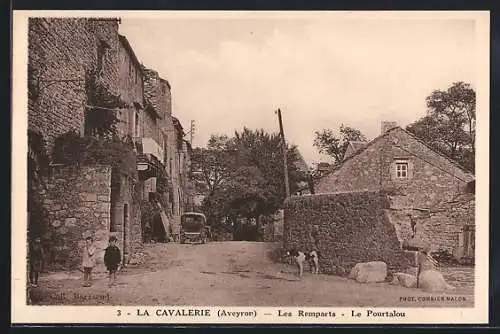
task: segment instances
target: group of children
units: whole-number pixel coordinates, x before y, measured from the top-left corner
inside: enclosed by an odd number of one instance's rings
[[[41,240],[38,236],[30,246],[29,253],[29,279],[32,287],[38,287],[38,282],[39,274],[42,270],[44,262],[44,255],[43,248],[41,244]],[[104,258],[104,263],[109,273],[109,288],[116,282],[116,274],[121,262],[121,254],[120,249],[116,246],[117,238],[113,236],[109,238],[109,244],[105,251]],[[83,287],[90,287],[92,283],[92,271],[96,263],[96,249],[93,243],[93,238],[89,236],[85,241],[85,246],[83,252],[82,264],[84,277],[83,278]]]

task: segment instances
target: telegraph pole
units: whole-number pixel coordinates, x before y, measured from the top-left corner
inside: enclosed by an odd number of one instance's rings
[[[278,109],[276,112],[278,115],[279,126],[281,139],[282,141],[283,158],[284,164],[284,176],[285,184],[286,198],[290,197],[290,192],[288,175],[287,158],[287,149],[286,144],[283,127],[282,120],[281,111],[278,107]]]
[[[190,144],[192,145],[194,135],[195,127],[195,121],[193,120],[191,120],[190,131]]]

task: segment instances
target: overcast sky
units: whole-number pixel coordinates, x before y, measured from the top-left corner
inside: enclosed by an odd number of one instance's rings
[[[337,132],[341,123],[360,129],[370,140],[379,134],[381,120],[395,121],[404,126],[425,115],[425,97],[435,89],[445,89],[455,81],[464,81],[475,85],[475,30],[474,21],[461,19],[313,19],[309,18],[299,19],[259,18],[255,15],[246,18],[189,19],[185,18],[147,19],[123,18],[119,31],[127,37],[140,61],[147,67],[157,70],[172,85],[173,113],[187,129],[192,118],[197,123],[193,146],[204,146],[211,134],[231,134],[245,126],[252,129],[263,128],[270,131],[278,131],[277,117],[274,112],[278,107],[282,109],[285,133],[287,141],[298,146],[307,163],[330,160],[313,147],[314,131],[329,127]]]

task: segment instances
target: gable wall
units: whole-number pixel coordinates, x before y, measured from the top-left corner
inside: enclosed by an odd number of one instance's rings
[[[348,160],[336,171],[322,178],[315,187],[316,193],[328,193],[341,191],[370,190],[384,189],[390,190],[393,195],[393,207],[413,207],[428,208],[443,200],[450,199],[461,192],[467,182],[473,179],[472,175],[464,172],[445,158],[430,149],[400,129],[394,129],[386,136],[378,139],[362,152]],[[397,180],[394,159],[407,159],[409,166],[409,180]]]

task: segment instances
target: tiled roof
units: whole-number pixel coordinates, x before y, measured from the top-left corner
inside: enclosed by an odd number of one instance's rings
[[[363,148],[367,143],[368,142],[362,141],[350,141],[349,144],[352,148],[354,152],[358,151],[358,150]]]
[[[295,163],[295,166],[300,170],[304,172],[308,172],[309,170],[309,168],[305,160],[300,152],[297,148],[295,148],[295,152],[298,159],[297,160]]]

